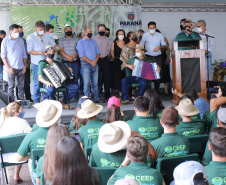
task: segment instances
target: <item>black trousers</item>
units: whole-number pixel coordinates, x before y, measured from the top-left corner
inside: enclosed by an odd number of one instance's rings
[[[28,68],[26,69],[25,78],[24,86],[25,96],[26,100],[31,100],[30,84],[30,68]]]
[[[162,59],[161,55],[155,56],[147,55],[146,53],[147,58],[148,56],[149,58],[152,62],[156,62],[159,67],[161,68]],[[159,95],[161,94],[159,89],[160,85],[160,79],[158,80],[153,80],[154,84],[154,89],[157,91]]]
[[[110,66],[108,57],[103,57],[105,58],[100,58],[98,61],[98,65],[99,69],[98,74],[98,84],[100,84],[100,75],[102,72],[102,79],[104,86],[105,95],[105,99],[111,98],[110,97],[110,87],[109,76],[109,72]]]

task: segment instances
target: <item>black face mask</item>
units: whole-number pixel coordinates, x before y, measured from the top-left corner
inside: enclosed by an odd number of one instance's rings
[[[135,43],[137,41],[137,37],[133,37],[132,39]]]
[[[49,59],[53,59],[54,58],[54,54],[47,54],[47,56]]]
[[[65,32],[66,37],[67,36],[71,36],[72,35],[72,31],[67,31],[69,32]]]
[[[92,33],[88,33],[87,36],[87,37],[91,38],[92,37]]]
[[[105,33],[105,36],[108,37],[109,37],[109,33]]]
[[[105,34],[105,32],[101,31],[102,32],[98,32],[100,36],[104,36]]]

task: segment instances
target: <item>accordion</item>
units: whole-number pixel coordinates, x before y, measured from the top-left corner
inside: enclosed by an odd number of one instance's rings
[[[43,71],[47,77],[54,86],[56,88],[58,88],[62,86],[66,85],[70,83],[74,80],[74,76],[73,75],[70,71],[66,64],[62,63],[63,62],[54,61],[52,64],[47,67],[43,69]]]
[[[136,59],[135,58],[134,65],[134,69],[132,73],[132,76],[137,76],[137,77],[149,80],[156,80],[160,79],[160,73],[156,71],[157,69],[157,65],[156,63],[152,63],[146,62]]]

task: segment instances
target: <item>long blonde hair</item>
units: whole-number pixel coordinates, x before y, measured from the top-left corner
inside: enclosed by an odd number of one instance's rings
[[[20,102],[13,102],[9,104],[6,107],[2,108],[1,107],[0,114],[0,128],[4,122],[8,117],[12,117],[13,116],[15,112],[19,113],[19,110],[21,107],[22,106]]]
[[[78,118],[77,113],[80,109],[78,108],[80,107],[77,107],[74,117],[72,118],[73,126],[73,130],[76,129],[78,131],[81,126],[82,125],[86,125],[88,121],[88,119],[84,119]]]
[[[143,33],[144,35],[144,30],[140,29],[139,30],[138,29],[136,33],[138,40],[139,44],[140,43]]]
[[[51,126],[48,132],[44,154],[43,164],[43,168],[42,168],[44,172],[45,180],[52,181],[55,171],[55,158],[56,148],[59,140],[60,140],[65,136],[70,136],[70,132],[67,126],[61,124],[58,124]]]

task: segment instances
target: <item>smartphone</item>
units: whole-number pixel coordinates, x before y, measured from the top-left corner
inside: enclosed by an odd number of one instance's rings
[[[70,135],[75,137],[78,141],[80,141],[80,137],[79,132],[70,132]]]
[[[219,88],[208,88],[207,93],[209,94],[218,93]]]

